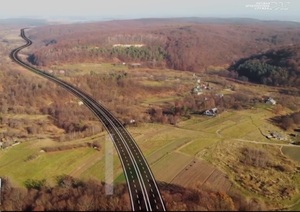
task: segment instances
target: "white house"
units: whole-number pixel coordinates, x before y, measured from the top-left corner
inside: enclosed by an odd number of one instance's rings
[[[213,108],[208,110],[207,110],[202,114],[209,116],[215,116],[217,113],[217,108]]]
[[[273,98],[269,97],[266,102],[267,104],[276,105],[276,102]]]

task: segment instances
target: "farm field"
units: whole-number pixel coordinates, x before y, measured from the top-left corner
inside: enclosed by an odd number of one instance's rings
[[[282,146],[281,152],[282,150],[283,154],[287,155],[287,156],[296,161],[300,162],[300,145],[299,147],[295,146],[297,147],[290,147],[284,146],[283,148]]]
[[[193,158],[189,156],[180,153],[174,152],[173,152],[169,154],[160,159],[158,162],[152,165],[152,170],[154,175],[157,179],[157,180],[169,183],[181,170],[185,168],[185,167]]]
[[[21,185],[25,180],[29,178],[36,179],[45,179],[47,178],[49,182],[53,182],[55,176],[62,174],[67,174],[80,165],[81,161],[96,153],[96,151],[90,148],[80,148],[76,149],[50,153],[40,153],[40,149],[32,148],[32,141],[28,141],[12,147],[8,149],[2,150],[0,154],[0,175],[10,177],[14,183]]]
[[[193,188],[198,187],[204,187],[213,189],[219,191],[226,192],[230,190],[232,184],[228,179],[225,174],[220,171],[220,170],[216,168],[211,164],[201,159],[195,159],[188,164],[186,166],[171,182],[175,184],[181,185],[185,187]]]
[[[249,115],[256,122],[263,122],[260,115],[270,113],[260,109],[260,111],[253,115],[252,111],[233,111],[224,112],[221,116],[214,118],[199,116],[195,116],[189,120],[180,122],[177,126],[165,125],[150,123],[128,128],[139,145],[150,165],[153,169],[154,174],[158,180],[171,182],[172,179],[176,177],[175,182],[180,182],[180,175],[176,176],[180,171],[187,167],[194,157],[201,159],[201,152],[205,151],[230,136],[230,132],[234,131],[239,123],[244,127],[248,127],[247,134],[243,134],[239,135],[237,130],[234,138],[246,138],[249,140],[261,139],[256,141],[266,141],[263,135],[257,135],[257,128],[250,120]],[[73,175],[87,179],[88,177],[104,180],[104,176],[103,172],[105,163],[103,158],[104,150],[103,148],[98,152],[84,148],[59,152],[47,153],[39,153],[41,147],[43,146],[41,142],[47,142],[41,138],[41,141],[30,141],[11,148],[0,152],[0,163],[4,164],[0,167],[0,172],[2,175],[6,173],[20,177],[13,177],[19,183],[30,177],[38,178],[53,175],[76,173]],[[114,162],[116,180],[122,172],[121,166],[115,153]],[[104,140],[103,134],[99,136],[76,140],[75,143],[85,142],[93,139]],[[21,176],[19,172],[11,171],[10,163],[15,163],[14,167],[23,167],[23,170],[29,169],[29,171],[23,171]],[[34,154],[38,154],[37,158],[29,162],[23,162],[26,158]],[[80,167],[87,162],[90,164],[83,170],[76,172],[76,167]],[[55,164],[61,164],[59,169],[55,170],[51,175],[51,167],[55,167]],[[165,171],[163,175],[159,173],[167,166],[172,171]],[[178,160],[175,170],[171,165],[174,160]],[[34,165],[35,169],[40,169],[41,171],[30,170],[30,165]],[[9,164],[7,158],[11,158]],[[81,159],[75,162],[75,158]],[[50,173],[44,173],[47,169]],[[12,158],[13,153],[16,157]],[[63,165],[69,163],[69,165]],[[186,177],[181,178],[186,179]]]
[[[69,75],[75,76],[78,75],[78,76],[82,75],[89,74],[92,72],[106,74],[112,73],[110,72],[115,71],[123,71],[128,70],[128,67],[123,65],[118,65],[118,66],[108,63],[78,63],[74,64],[70,64],[58,65],[54,65],[49,67],[50,70],[55,70],[60,71],[58,70],[63,70]],[[47,67],[45,71],[49,71]]]

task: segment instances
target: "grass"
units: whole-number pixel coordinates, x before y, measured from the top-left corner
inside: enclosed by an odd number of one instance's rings
[[[98,161],[84,172],[81,176],[81,178],[85,179],[94,178],[103,181],[105,181],[105,157],[102,157],[102,159]],[[121,164],[117,155],[114,156],[113,171],[113,177],[115,180],[115,182],[121,183],[119,182],[124,182],[125,178],[119,178],[119,175],[123,175]],[[103,153],[104,155],[104,152]]]
[[[203,134],[203,136],[192,141],[191,143],[180,150],[181,151],[187,154],[191,155],[195,155],[199,152],[208,147],[220,141],[221,140],[211,136],[212,135]]]
[[[167,83],[164,81],[160,81],[148,80],[144,80],[140,83],[146,86],[153,87],[165,87],[169,85],[169,86],[173,84]]]
[[[156,104],[167,103],[172,102],[176,100],[180,99],[183,97],[173,96],[170,96],[166,97],[160,97],[146,98],[148,99],[144,101],[143,104],[148,104],[146,105],[152,104]]]
[[[223,113],[218,117],[213,118],[202,116],[195,116],[188,120],[180,122],[177,126],[156,124],[143,124],[138,127],[132,127],[128,129],[131,132],[151,166],[161,166],[160,163],[165,164],[164,160],[169,160],[168,158],[175,155],[181,157],[193,157],[203,150],[225,139],[234,137],[252,139],[254,135],[261,139],[264,137],[258,134],[257,127],[253,123],[260,125],[265,122],[260,116],[267,112],[261,108],[255,115],[250,111],[228,111]],[[83,148],[59,152],[47,153],[40,153],[40,148],[46,145],[57,145],[53,140],[45,138],[30,141],[0,152],[0,174],[12,177],[16,182],[20,184],[28,178],[47,178],[62,174],[68,174],[75,170],[77,166],[82,166],[87,161],[94,156],[95,152],[93,149]],[[104,149],[101,150],[100,158],[80,173],[79,177],[84,179],[93,178],[101,180],[105,180],[105,171]],[[114,155],[114,176],[115,182],[124,182],[125,179],[122,173],[122,169],[121,164],[117,155]],[[99,135],[73,141],[71,143],[78,143],[91,141],[99,138],[102,142],[104,133]],[[26,159],[32,155],[36,156],[35,159],[26,162]]]
[[[58,152],[46,153],[40,153],[38,148],[32,148],[32,142],[28,141],[20,144],[9,149],[2,150],[0,153],[0,173],[2,176],[6,176],[10,177],[13,181],[20,185],[28,178],[39,179],[51,179],[58,175],[63,174],[67,174],[81,163],[77,158],[84,159],[92,155],[95,153],[95,150],[88,148],[81,148],[77,149]],[[35,159],[28,160],[29,156],[33,156]]]
[[[189,138],[182,138],[180,139],[176,139],[175,141],[171,142],[170,142],[164,146],[154,152],[150,155],[147,156],[147,160],[148,160],[150,164],[152,164],[156,162],[162,158],[166,155],[172,152],[181,146],[185,144],[189,141]]]
[[[300,162],[300,147],[289,147],[286,146],[282,147],[282,150],[283,154],[287,155],[287,156],[296,161]]]
[[[179,128],[176,128],[170,125],[152,124],[144,124],[143,126],[136,128],[130,128],[129,130],[133,135],[133,136],[139,145],[145,156],[147,157],[154,153],[163,149],[164,152],[174,150],[189,140],[193,136],[192,133]],[[139,132],[139,134],[135,133]]]
[[[5,114],[6,119],[7,118],[14,119],[19,119],[34,120],[46,120],[48,119],[48,115],[40,115],[34,114],[36,115],[20,114]]]
[[[156,163],[151,167],[151,168],[156,179],[160,181],[168,182],[172,181],[173,178],[190,162],[191,162],[193,158],[183,154],[175,152],[171,152],[173,153],[168,154],[162,158]]]
[[[110,73],[112,71],[124,71],[128,70],[128,67],[126,66],[120,65],[116,65],[116,66],[110,63],[78,63],[74,64],[56,65],[51,66],[50,68],[54,70],[65,70],[74,76],[78,75],[82,75],[89,74],[92,72],[104,74]]]

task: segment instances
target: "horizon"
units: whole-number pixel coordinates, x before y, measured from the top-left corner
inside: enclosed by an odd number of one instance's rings
[[[101,0],[87,0],[84,2],[77,2],[71,5],[63,0],[53,0],[48,3],[44,1],[33,0],[29,0],[25,2],[19,2],[16,0],[2,0],[3,4],[0,9],[0,19],[11,19],[24,18],[53,20],[57,20],[61,19],[66,20],[88,21],[111,20],[137,19],[150,18],[182,18],[186,17],[209,18],[246,18],[262,20],[268,20],[289,21],[300,22],[300,16],[298,12],[300,8],[300,1],[295,0],[283,1],[263,1],[247,0],[243,1],[235,0],[220,1],[214,0],[207,2],[196,0],[188,0],[184,1],[176,0],[172,0],[157,1],[159,0],[145,1],[131,0],[124,2],[117,0],[113,0],[108,3]],[[16,5],[19,5],[17,9]]]

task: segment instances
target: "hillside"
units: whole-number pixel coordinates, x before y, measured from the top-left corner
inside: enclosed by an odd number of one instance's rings
[[[248,81],[270,85],[279,86],[294,86],[296,87],[300,85],[300,45],[296,46],[291,46],[280,48],[276,50],[271,50],[264,53],[241,59],[231,66],[229,69],[236,72],[241,79]]]
[[[41,66],[45,66],[53,64],[62,64],[68,62],[132,62],[140,62],[145,65],[152,67],[159,66],[166,66],[169,68],[199,72],[205,70],[210,66],[227,66],[238,59],[262,52],[266,50],[282,46],[300,44],[300,31],[299,24],[290,22],[279,22],[261,21],[249,19],[213,19],[187,18],[185,19],[147,19],[114,21],[90,23],[55,25],[37,27],[29,30],[28,34],[35,44],[31,52],[29,59],[32,63]],[[143,44],[142,47],[129,46],[123,49],[112,47],[116,44],[122,44],[126,45]]]

